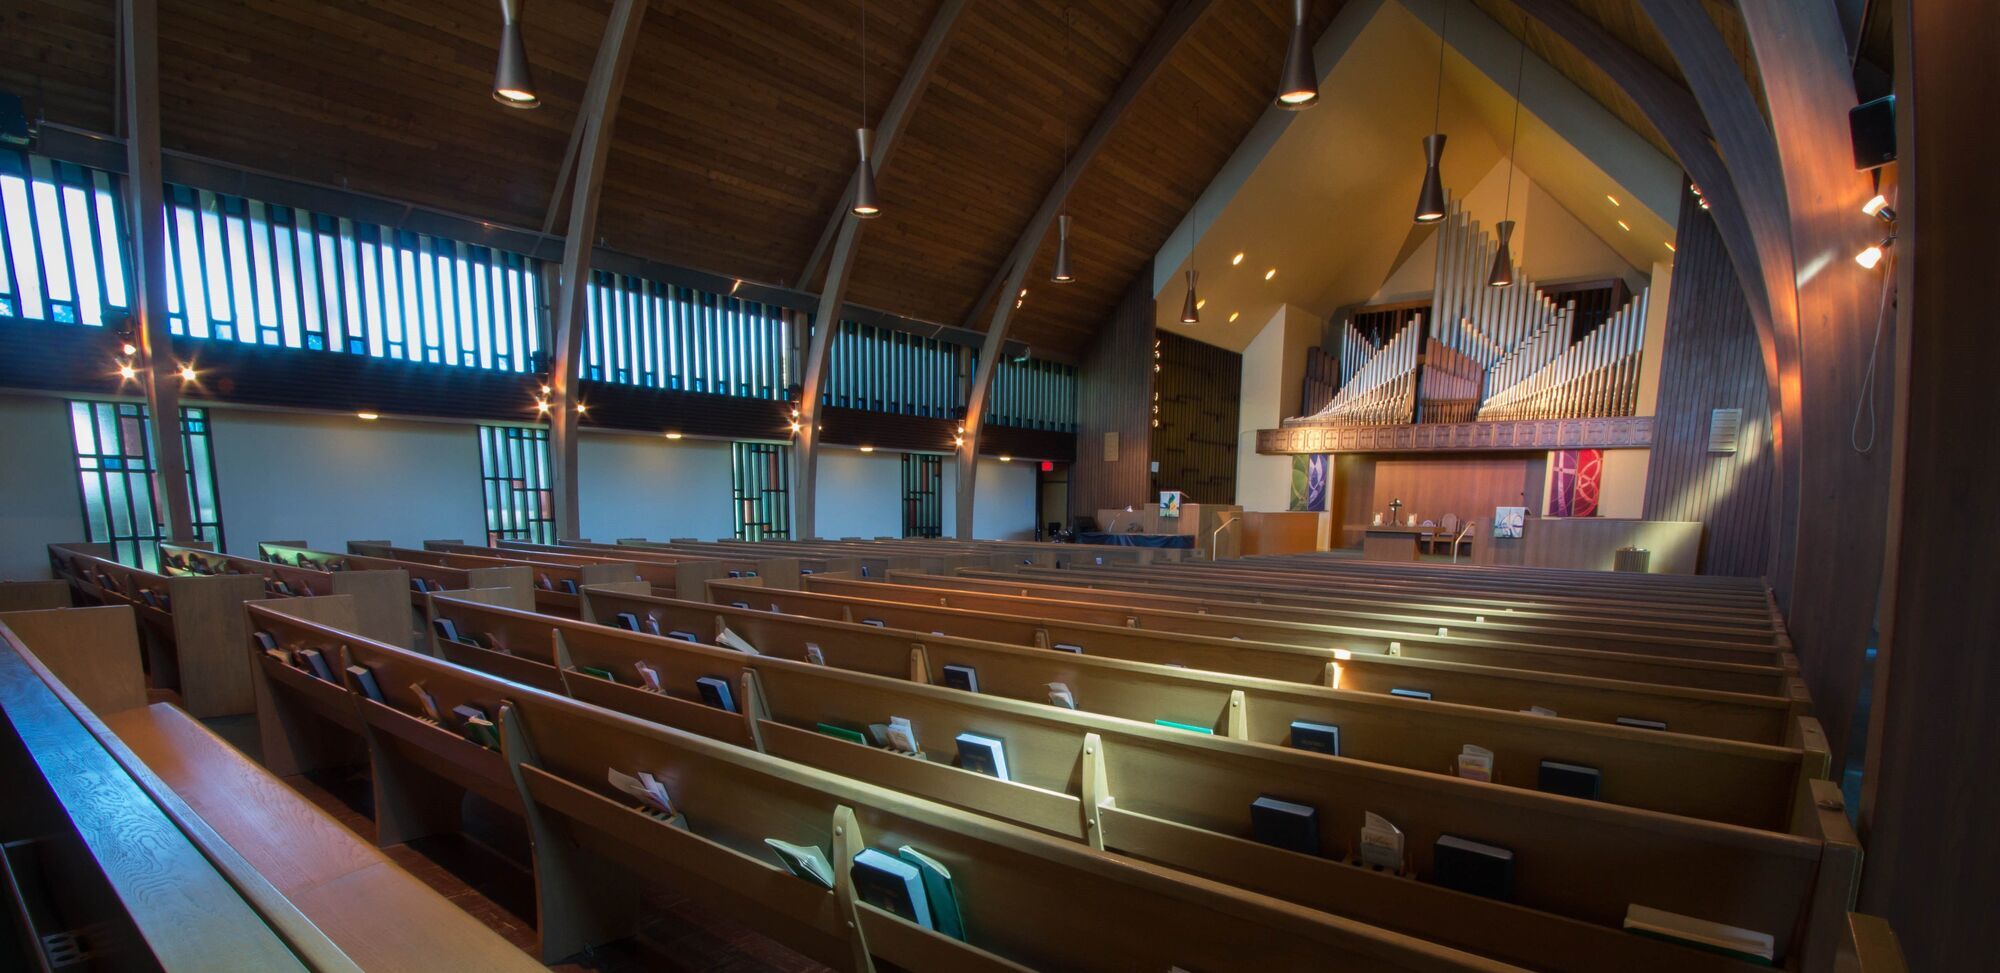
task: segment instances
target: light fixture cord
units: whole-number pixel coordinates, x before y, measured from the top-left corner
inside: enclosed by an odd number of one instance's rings
[[[1874,389],[1877,362],[1890,304],[1890,296],[1894,289],[1895,254],[1890,247],[1883,275],[1882,293],[1878,310],[1878,319],[1869,359],[1860,388],[1860,396],[1850,434],[1850,445],[1857,453],[1865,455],[1872,450],[1878,431]],[[1866,418],[1867,431],[1865,444],[1862,435],[1862,429],[1864,414]]]
[[[1441,119],[1441,103],[1446,41],[1446,31],[1448,22],[1449,0],[1440,0],[1439,61],[1436,95],[1434,103],[1434,116],[1433,133],[1438,132]]]
[[[860,105],[861,127],[865,129],[867,125],[866,103],[867,91],[867,47],[866,43],[867,33],[867,0],[861,0],[860,54],[861,98]]]
[[[1511,184],[1516,166],[1515,157],[1518,145],[1518,130],[1525,59],[1525,41],[1523,38],[1518,47],[1514,113],[1510,138],[1509,161],[1509,172],[1505,200],[1503,204],[1503,220],[1511,217]]]
[[[1071,145],[1067,107],[1072,97],[1065,97],[1060,118],[1063,136],[1063,169],[1059,178],[1066,178],[1069,170]],[[1074,7],[1064,7],[1065,25],[1064,60],[1065,67],[1073,63],[1073,41]],[[1066,215],[1069,185],[1065,184],[1061,212]],[[1066,82],[1064,86],[1066,96],[1073,96],[1069,86]]]

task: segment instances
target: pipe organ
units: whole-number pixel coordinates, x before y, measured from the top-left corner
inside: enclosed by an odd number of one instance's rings
[[[1378,347],[1349,320],[1343,322],[1339,342],[1341,386],[1327,405],[1311,415],[1287,423],[1360,425],[1629,416],[1635,412],[1648,297],[1644,290],[1579,341],[1572,341],[1578,318],[1574,299],[1558,305],[1515,268],[1515,287],[1493,287],[1485,283],[1499,244],[1455,202],[1437,232],[1437,258],[1430,314],[1414,316]]]

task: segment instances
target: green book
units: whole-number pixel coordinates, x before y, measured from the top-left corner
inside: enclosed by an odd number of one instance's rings
[[[1209,735],[1214,735],[1212,728],[1162,719],[1156,719],[1155,723],[1160,726]]]
[[[817,732],[839,739],[858,744],[868,745],[869,741],[863,733],[852,729],[821,722],[817,724]]]
[[[577,670],[583,673],[603,680],[609,682],[615,683],[618,681],[610,670],[598,667],[586,666],[580,666]]]

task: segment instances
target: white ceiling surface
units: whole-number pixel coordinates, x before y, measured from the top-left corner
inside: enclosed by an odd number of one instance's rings
[[[1336,64],[1322,63],[1321,99],[1313,109],[1285,115],[1269,144],[1245,144],[1235,186],[1213,185],[1189,220],[1157,257],[1156,322],[1161,328],[1240,352],[1287,302],[1320,316],[1367,300],[1387,282],[1414,226],[1411,217],[1423,172],[1422,137],[1432,131],[1438,48],[1433,26],[1394,2],[1349,5],[1342,15],[1362,14],[1365,24],[1335,22],[1328,32],[1349,31]],[[1558,204],[1571,219],[1550,218],[1546,224],[1581,225],[1638,273],[1671,256],[1661,244],[1672,239],[1670,221],[1654,210],[1678,203],[1680,169],[1611,117],[1531,54],[1526,62],[1518,163],[1540,192],[1533,197],[1518,180],[1513,195],[1517,220],[1527,213],[1530,198],[1541,208]],[[1503,214],[1483,212],[1506,193],[1475,192],[1501,165],[1513,115],[1514,47],[1501,51],[1492,32],[1502,30],[1468,4],[1454,4],[1443,100],[1444,182],[1454,197],[1467,197],[1472,216],[1489,229]],[[1180,324],[1184,269],[1200,271],[1198,293],[1205,301],[1199,325]],[[1522,252],[1529,279],[1564,279],[1537,271],[1530,248]],[[1641,186],[1631,190],[1605,172],[1608,167]],[[1594,146],[1602,166],[1576,148],[1579,142]]]

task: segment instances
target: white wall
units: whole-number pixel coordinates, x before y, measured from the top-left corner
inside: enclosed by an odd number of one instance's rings
[[[975,484],[975,504],[972,536],[976,539],[1032,540],[1036,527],[1036,491],[1038,463],[1029,461],[1002,462],[994,457],[981,457]],[[943,533],[945,537],[955,537],[957,481],[956,460],[946,457],[942,479],[944,496]]]
[[[86,539],[67,401],[58,398],[0,395],[0,442],[4,442],[5,458],[0,464],[0,579],[20,580],[48,578],[46,545],[53,542],[78,541]]]
[[[900,536],[903,530],[901,466],[902,453],[897,452],[862,453],[855,449],[831,447],[820,453],[817,472],[815,525],[822,538]]]
[[[213,446],[226,540],[231,553],[255,556],[258,541],[300,538],[321,549],[340,550],[351,538],[386,539],[410,546],[426,538],[461,538],[477,544],[485,535],[478,440],[474,425],[383,420],[369,422],[353,417],[211,408]]]
[[[710,540],[733,536],[731,445],[727,441],[686,440],[671,441],[659,436],[591,432],[579,437],[580,525],[582,536],[605,544],[627,536],[657,540],[686,537]]]
[[[1286,455],[1261,455],[1255,449],[1257,430],[1278,427],[1283,419],[1297,415],[1307,350],[1321,340],[1321,321],[1299,308],[1285,304],[1243,351],[1235,502],[1249,511],[1283,511],[1289,508],[1293,458]]]

